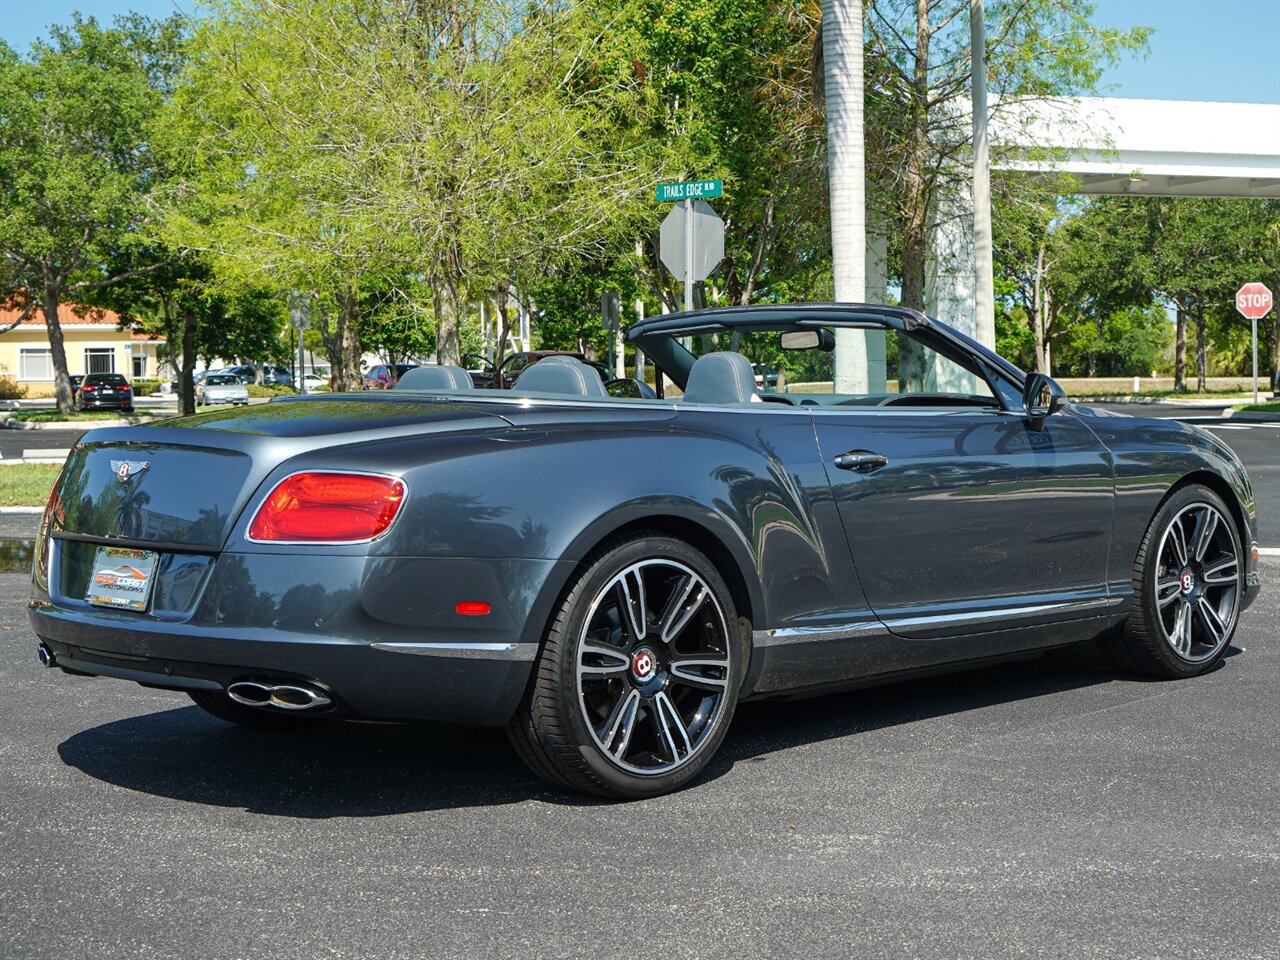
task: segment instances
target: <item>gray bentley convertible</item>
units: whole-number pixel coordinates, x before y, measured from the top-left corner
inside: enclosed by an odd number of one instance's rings
[[[1254,495],[1238,459],[1209,432],[1175,422],[1118,416],[1070,402],[1047,376],[1027,374],[955,331],[907,309],[857,305],[812,305],[695,312],[641,322],[629,339],[661,373],[658,392],[639,380],[610,380],[572,357],[549,357],[524,370],[514,390],[479,390],[463,369],[430,365],[411,370],[391,392],[293,398],[133,428],[93,430],[73,450],[44,514],[30,612],[44,665],[182,692],[219,719],[282,732],[341,718],[432,719],[505,726],[517,751],[535,772],[566,787],[628,799],[675,790],[695,778],[722,743],[739,700],[810,694],[1028,656],[1069,643],[1102,642],[1131,670],[1166,679],[1192,678],[1218,664],[1258,587]]]

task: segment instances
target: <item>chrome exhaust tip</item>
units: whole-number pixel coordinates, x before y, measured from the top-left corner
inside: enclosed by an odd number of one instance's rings
[[[273,708],[290,711],[301,711],[319,709],[332,705],[332,698],[324,691],[317,688],[295,684],[270,684],[253,681],[239,681],[227,686],[227,694],[232,700],[245,706],[264,708]]]
[[[258,707],[265,706],[270,702],[270,687],[256,682],[242,681],[231,684],[227,688],[227,694],[234,701],[242,705]]]
[[[274,706],[286,710],[305,710],[322,708],[331,704],[331,698],[325,693],[315,688],[292,685],[278,685],[271,688],[270,704]]]
[[[56,656],[52,650],[44,642],[38,643],[37,652],[38,659],[42,667],[51,668],[57,666]]]

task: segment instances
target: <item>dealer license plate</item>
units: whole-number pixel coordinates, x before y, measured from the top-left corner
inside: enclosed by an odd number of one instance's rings
[[[97,548],[86,598],[92,604],[114,608],[141,611],[146,609],[151,591],[155,566],[158,556],[156,552],[108,546],[101,546]]]

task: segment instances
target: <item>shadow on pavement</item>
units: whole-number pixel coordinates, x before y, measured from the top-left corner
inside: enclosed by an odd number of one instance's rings
[[[499,730],[425,724],[334,723],[283,735],[230,726],[191,706],[111,722],[74,735],[58,746],[62,761],[96,779],[132,790],[189,802],[239,808],[261,814],[301,818],[366,817],[460,807],[515,803],[530,799],[577,805],[606,802],[548,787],[526,771]],[[1033,661],[798,701],[766,701],[741,705],[722,750],[700,779],[717,779],[739,762],[754,761],[790,747],[1068,691],[1116,680],[1118,675],[1091,650],[1062,651]],[[857,740],[849,739],[850,763],[858,760]]]

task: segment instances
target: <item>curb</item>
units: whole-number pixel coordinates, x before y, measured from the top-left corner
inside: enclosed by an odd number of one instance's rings
[[[1269,423],[1280,423],[1280,413],[1272,413],[1256,411],[1240,411],[1228,409],[1223,411],[1222,415],[1223,419],[1244,420],[1242,421]]]
[[[158,417],[145,417],[130,419],[102,420],[83,421],[67,420],[36,422],[16,421],[9,419],[0,424],[4,429],[19,430],[58,430],[79,429],[86,431],[99,428],[122,427],[150,424],[166,418]]]

